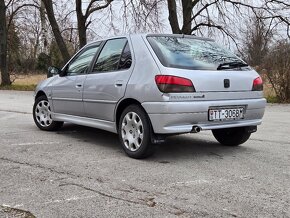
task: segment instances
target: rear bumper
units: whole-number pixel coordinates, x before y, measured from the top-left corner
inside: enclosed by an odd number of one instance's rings
[[[266,104],[266,100],[263,98],[258,99],[235,100],[215,101],[208,101],[174,102],[146,102],[142,104],[142,105],[148,114],[152,124],[154,132],[158,134],[164,134],[187,133],[191,132],[193,126],[199,126],[203,130],[208,130],[226,128],[240,127],[245,126],[256,126],[262,124],[262,118],[264,114]],[[208,121],[208,111],[209,107],[214,106],[235,106],[238,105],[246,105],[246,111],[244,119],[240,120],[219,122]]]

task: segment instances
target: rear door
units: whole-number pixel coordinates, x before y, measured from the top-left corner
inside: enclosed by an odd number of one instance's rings
[[[95,44],[87,47],[80,51],[67,65],[64,70],[65,71],[64,76],[59,77],[55,79],[52,85],[52,98],[53,108],[55,113],[65,114],[79,116],[84,116],[84,109],[82,100],[83,90],[83,86],[87,73],[88,68],[94,57],[99,47],[100,43]]]
[[[127,83],[133,70],[132,59],[131,46],[127,38],[117,38],[106,41],[93,66],[85,81],[84,86],[83,100],[84,102],[84,109],[87,117],[109,121],[114,121],[114,112],[117,102],[124,96]]]

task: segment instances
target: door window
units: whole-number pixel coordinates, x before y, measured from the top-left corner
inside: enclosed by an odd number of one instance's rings
[[[94,45],[83,50],[68,66],[66,72],[67,72],[66,75],[69,76],[84,74],[86,73],[88,68],[100,45],[100,43],[95,45]]]
[[[105,72],[114,71],[118,70],[120,59],[120,57],[123,61],[122,60],[123,66],[125,63],[127,58],[123,51],[125,46],[127,42],[127,38],[118,38],[120,39],[116,39],[108,40],[102,50],[94,66],[93,71],[94,72]],[[128,51],[129,47],[128,47],[126,51],[127,56],[130,56],[130,60],[132,55],[128,55],[128,52],[130,53],[130,50]],[[124,69],[124,67],[120,69]],[[122,59],[121,57],[122,54]],[[129,61],[128,59],[127,62]]]

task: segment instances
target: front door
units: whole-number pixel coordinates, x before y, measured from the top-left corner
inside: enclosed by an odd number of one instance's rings
[[[114,111],[117,103],[124,95],[127,83],[133,70],[132,62],[132,58],[130,50],[130,46],[127,38],[119,38],[108,40],[103,47],[89,74],[88,74],[84,84],[84,88],[83,99],[86,116],[97,119],[109,121],[114,121]]]
[[[79,52],[66,66],[64,69],[63,76],[59,76],[53,81],[52,88],[52,99],[53,109],[55,113],[72,115],[79,116],[84,116],[84,110],[82,98],[83,92],[83,87],[85,79],[87,75],[87,71],[99,47],[99,43],[86,47]]]

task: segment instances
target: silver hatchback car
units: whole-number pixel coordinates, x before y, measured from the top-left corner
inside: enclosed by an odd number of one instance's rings
[[[224,145],[236,146],[247,141],[252,133],[257,130],[257,125],[261,124],[265,109],[266,101],[263,97],[263,83],[259,74],[238,57],[217,45],[213,40],[191,36],[167,34],[139,34],[106,39],[91,43],[82,48],[62,69],[50,67],[48,73],[48,78],[37,86],[35,93],[35,103],[33,109],[33,115],[36,125],[43,130],[57,130],[66,122],[93,127],[113,132],[118,133],[121,145],[128,156],[135,158],[144,158],[153,153],[154,144],[163,142],[167,136],[185,133],[196,133],[206,130],[211,130],[217,141]]]

